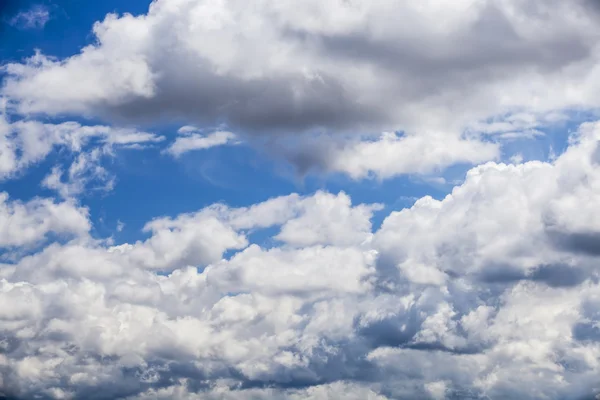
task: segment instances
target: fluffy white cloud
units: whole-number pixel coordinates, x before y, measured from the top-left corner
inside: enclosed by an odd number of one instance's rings
[[[429,197],[418,200],[412,208],[393,213],[385,221],[375,238],[378,248],[399,262],[402,271],[416,279],[430,276],[427,271],[443,271],[452,275],[476,273],[491,279],[517,279],[529,276],[541,278],[546,272],[538,270],[542,264],[565,263],[565,275],[576,274],[576,268],[569,272],[570,256],[557,254],[556,245],[590,254],[600,254],[596,249],[595,236],[600,223],[592,209],[597,196],[595,187],[600,180],[598,169],[598,124],[584,124],[577,135],[571,137],[571,147],[552,164],[539,162],[511,165],[489,163],[474,168],[468,172],[465,182],[440,202]]]
[[[373,211],[381,210],[382,206],[377,204],[352,206],[350,197],[343,192],[336,196],[318,191],[314,196],[303,200],[300,204],[300,213],[294,218],[289,218],[283,225],[279,234],[275,238],[291,245],[301,247],[319,244],[341,246],[357,246],[370,240],[371,234],[371,219]]]
[[[496,116],[545,114],[556,110],[597,108],[600,104],[598,85],[600,29],[597,20],[600,12],[594,1],[464,0],[448,5],[438,1],[409,2],[318,0],[303,2],[265,0],[251,6],[240,0],[155,0],[145,15],[108,15],[92,29],[98,41],[62,61],[38,53],[22,63],[8,63],[2,93],[15,101],[21,113],[73,114],[133,122],[154,122],[162,118],[175,118],[202,126],[226,126],[237,134],[312,131],[359,133],[401,130],[409,135],[405,138],[384,137],[380,141],[346,145],[329,160],[301,158],[356,177],[374,174],[384,178],[394,174],[442,168],[451,162],[475,162],[494,159],[499,151],[476,136],[466,140],[464,130],[503,131],[497,138],[511,139],[524,133],[485,123]],[[170,150],[175,156],[190,148],[203,148],[232,140],[222,135],[203,137],[195,135],[179,138]],[[382,159],[375,157],[383,147],[387,151]],[[527,134],[532,136],[540,134],[533,128]],[[416,166],[408,162],[417,158]]]
[[[111,250],[126,255],[132,262],[144,268],[163,270],[172,270],[183,265],[204,265],[219,261],[225,251],[245,248],[248,244],[246,234],[255,230],[280,225],[280,233],[273,238],[292,246],[327,245],[350,246],[359,245],[372,237],[370,220],[372,211],[380,209],[380,205],[360,205],[353,207],[349,197],[343,193],[334,195],[318,191],[314,196],[303,198],[295,194],[271,199],[248,208],[231,209],[224,205],[213,205],[195,213],[180,215],[176,218],[158,218],[146,224],[143,231],[153,234],[148,240],[113,247]],[[247,255],[251,255],[252,251],[248,250]]]
[[[243,209],[214,204],[195,213],[155,219],[147,224],[148,240],[114,247],[87,237],[51,246],[0,267],[0,329],[2,333],[0,364],[3,392],[21,397],[78,398],[214,398],[362,398],[556,398],[577,399],[598,394],[600,367],[600,288],[597,264],[600,223],[593,207],[600,192],[600,124],[586,124],[572,137],[569,149],[552,163],[533,162],[515,165],[490,163],[472,169],[464,182],[442,201],[424,197],[409,208],[391,213],[374,233],[369,220],[378,205],[352,205],[348,195],[319,192],[307,197],[295,195],[275,198]],[[265,228],[275,229],[271,249],[250,243],[253,232]],[[39,211],[37,207],[14,205],[9,213],[29,222]],[[66,229],[55,221],[46,223],[36,237]],[[80,232],[88,232],[87,220],[83,217]],[[155,274],[156,269],[169,271],[168,275]],[[226,250],[239,250],[224,257]]]
[[[7,192],[0,192],[0,248],[34,245],[44,240],[48,234],[56,234],[70,236],[86,236],[91,227],[88,218],[88,210],[77,206],[71,202],[57,203],[49,199],[36,198],[27,202],[23,202],[16,200],[10,200]]]
[[[261,399],[284,398],[292,400],[329,400],[338,398],[342,398],[350,400],[387,400],[388,398],[378,394],[367,387],[348,382],[337,382],[330,384],[319,385],[305,389],[288,390],[274,389],[254,389],[232,390],[225,385],[216,387],[211,393],[205,394],[200,394],[192,393],[185,388],[185,380],[176,386],[172,386],[158,390],[152,389],[130,399],[199,399],[215,399],[238,400],[251,398],[254,399]]]

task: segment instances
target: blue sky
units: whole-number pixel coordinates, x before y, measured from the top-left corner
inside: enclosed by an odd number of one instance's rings
[[[0,6],[0,397],[56,399],[373,399],[420,398],[436,400],[465,398],[580,399],[600,395],[600,313],[599,257],[600,145],[600,9],[591,1],[466,0],[451,2],[322,1],[163,0],[139,1],[13,0]]]

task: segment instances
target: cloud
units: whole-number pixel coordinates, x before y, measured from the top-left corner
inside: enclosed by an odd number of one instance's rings
[[[382,177],[443,167],[452,162],[476,162],[495,159],[498,150],[475,135],[465,139],[465,130],[496,131],[498,139],[510,140],[523,135],[540,135],[533,122],[519,121],[517,116],[559,114],[568,109],[596,109],[600,104],[597,85],[600,28],[596,7],[589,1],[564,2],[467,0],[449,6],[436,1],[396,4],[380,1],[308,1],[299,7],[294,1],[265,1],[251,7],[243,1],[159,0],[152,3],[147,13],[138,16],[109,14],[92,28],[97,41],[70,57],[59,60],[39,53],[21,63],[6,64],[2,93],[14,100],[20,113],[71,114],[129,123],[155,123],[167,119],[203,126],[222,126],[246,139],[257,136],[322,132],[328,135],[402,131],[407,135],[400,138],[386,136],[373,142],[346,144],[329,159],[322,148],[314,158],[309,154],[298,155],[301,164],[361,177],[371,174]],[[229,141],[222,137],[182,137],[170,148],[172,153]],[[388,159],[412,160],[415,149],[424,161],[389,166]],[[488,125],[499,116],[520,130]],[[372,156],[389,145],[385,164]],[[431,155],[440,153],[441,162]]]
[[[290,141],[276,139],[270,146],[271,152],[291,162],[303,174],[312,171],[335,173],[343,173],[356,180],[367,178],[387,179],[398,175],[409,174],[428,174],[441,171],[454,164],[476,164],[487,161],[498,159],[500,154],[500,143],[484,142],[477,138],[455,137],[439,132],[424,133],[417,135],[404,135],[387,131],[374,139],[366,138],[336,138],[317,136]]]
[[[63,235],[67,237],[80,236],[85,236],[91,228],[87,208],[78,207],[72,202],[57,203],[50,199],[36,198],[27,202],[23,202],[16,200],[10,200],[7,192],[0,192],[0,249],[28,246],[38,244],[46,239],[48,235],[53,234]]]
[[[212,147],[235,143],[236,135],[230,132],[224,131],[217,131],[206,135],[199,133],[199,130],[190,126],[184,126],[177,131],[179,135],[176,139],[165,151],[176,157],[178,157],[185,153],[190,151],[207,149]]]
[[[600,392],[597,378],[600,372],[598,341],[600,287],[595,253],[557,244],[553,231],[567,236],[600,230],[594,207],[600,180],[597,158],[600,125],[586,123],[571,138],[569,148],[553,162],[488,163],[469,170],[466,180],[441,201],[423,196],[412,207],[390,213],[376,231],[369,222],[378,205],[353,204],[348,194],[317,192],[307,197],[291,194],[239,209],[217,203],[190,214],[156,218],[145,225],[147,240],[116,245],[86,236],[89,227],[85,214],[65,229],[65,219],[53,220],[55,203],[46,200],[31,204],[7,203],[5,214],[18,216],[25,226],[43,226],[34,234],[13,245],[32,243],[59,231],[74,232],[76,240],[48,245],[0,267],[1,388],[7,396],[61,398],[325,398],[340,397],[381,399],[390,398],[590,398]],[[252,242],[252,234],[263,229],[273,239],[269,248]]]
[[[301,247],[316,245],[331,245],[343,247],[348,246],[358,246],[369,241],[371,237],[371,222],[372,212],[381,210],[384,206],[377,204],[352,206],[350,197],[343,192],[335,196],[318,191],[314,196],[303,200],[300,207],[302,211],[297,217],[288,219],[282,226],[280,231],[274,238],[289,245]]]
[[[130,147],[134,145],[146,145],[163,141],[164,137],[127,128],[115,128],[107,126],[87,126],[74,122],[67,122],[56,124],[23,119],[10,122],[6,113],[0,113],[0,179],[8,179],[30,166],[41,161],[47,157],[54,148],[59,147],[65,148],[74,153],[81,153],[89,145],[99,148],[104,148],[104,152],[109,152],[114,147]]]
[[[114,189],[115,179],[101,164],[102,156],[106,154],[100,149],[96,148],[88,153],[82,153],[78,155],[71,165],[66,173],[58,166],[53,167],[50,173],[45,177],[41,183],[43,187],[56,191],[62,197],[66,199],[71,198],[75,198],[86,190],[98,190],[107,192]],[[66,176],[66,180],[63,180],[63,176]]]
[[[51,123],[44,123],[34,120],[19,119],[11,122],[6,112],[0,112],[0,181],[15,178],[32,166],[42,161],[55,149],[66,149],[75,156],[67,172],[63,171],[63,167],[59,165],[55,166],[42,182],[43,186],[55,190],[63,197],[73,197],[83,192],[90,183],[94,183],[96,189],[111,190],[115,178],[102,166],[103,159],[113,156],[115,149],[139,149],[162,142],[165,137],[128,128],[117,128],[99,125],[89,126],[70,121],[57,124]]]
[[[20,12],[10,19],[9,23],[12,25],[22,29],[42,29],[51,18],[50,13],[46,6],[40,5],[36,5],[25,11]]]
[[[224,205],[213,205],[195,213],[178,215],[175,219],[166,217],[154,219],[144,226],[144,231],[153,234],[148,240],[114,247],[112,251],[119,252],[141,267],[169,271],[180,265],[201,266],[220,261],[224,252],[228,250],[240,250],[248,246],[247,234],[259,229],[281,226],[281,232],[273,238],[292,246],[325,245],[352,246],[367,241],[371,235],[371,225],[370,220],[372,211],[380,209],[379,205],[360,205],[352,207],[350,198],[342,192],[336,196],[322,192],[317,192],[311,197],[304,198],[294,195],[275,198],[248,208],[231,209]]]

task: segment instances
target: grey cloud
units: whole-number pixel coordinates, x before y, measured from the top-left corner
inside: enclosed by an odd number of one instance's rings
[[[494,265],[486,267],[484,271],[480,275],[480,279],[488,284],[492,283],[507,284],[526,279],[527,276],[523,270],[510,265],[504,264]]]
[[[555,229],[549,230],[549,236],[553,244],[558,248],[565,251],[584,254],[591,256],[600,256],[600,232],[563,232]]]
[[[587,272],[577,267],[573,267],[562,264],[557,264],[553,265],[544,265],[537,268],[531,273],[530,278],[535,281],[541,281],[552,287],[565,287],[576,286],[582,283],[587,277]]]
[[[155,95],[150,98],[139,97],[125,103],[114,106],[107,104],[99,104],[101,110],[105,110],[104,117],[123,124],[132,121],[139,123],[151,123],[157,119],[190,121],[196,124],[213,126],[219,124],[225,124],[235,131],[250,132],[259,135],[272,131],[281,132],[296,132],[323,128],[344,130],[350,128],[358,130],[371,128],[389,117],[384,115],[384,110],[370,109],[364,108],[351,96],[345,90],[335,77],[322,75],[320,80],[307,80],[293,76],[271,77],[245,81],[230,77],[220,77],[211,73],[208,66],[184,72],[180,69],[190,68],[184,63],[174,63],[167,66],[155,83],[157,88]],[[300,100],[296,98],[295,89],[302,93]],[[189,79],[190,74],[194,76],[194,80]]]
[[[372,349],[383,346],[396,347],[406,346],[418,332],[421,320],[418,316],[418,310],[414,307],[404,315],[399,315],[387,317],[380,320],[374,321],[365,326],[356,326],[357,333],[366,339]]]
[[[314,40],[322,46],[322,56],[346,57],[355,62],[375,62],[387,70],[394,71],[401,76],[416,76],[416,81],[401,80],[402,88],[410,88],[413,83],[421,90],[409,93],[417,97],[431,95],[443,85],[452,87],[466,84],[474,86],[480,81],[501,76],[508,77],[520,69],[533,66],[549,72],[589,56],[592,49],[591,45],[584,43],[578,35],[561,37],[551,42],[543,42],[533,45],[520,37],[512,23],[498,4],[486,3],[475,22],[444,38],[436,38],[437,42],[423,35],[412,40],[396,41],[378,40],[357,34],[339,35],[324,35],[315,37],[308,32],[299,33],[298,36]],[[447,48],[456,46],[455,52],[448,52]],[[423,92],[422,86],[430,88]],[[481,51],[470,51],[477,48]]]
[[[514,266],[504,265],[493,268],[486,268],[485,272],[481,275],[481,280],[489,284],[503,284],[505,285],[524,280],[529,280],[542,282],[552,287],[570,287],[579,285],[590,276],[590,270],[579,267],[574,267],[564,264],[553,264],[549,265],[540,265],[528,272]]]

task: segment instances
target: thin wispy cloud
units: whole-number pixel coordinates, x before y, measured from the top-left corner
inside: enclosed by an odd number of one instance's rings
[[[50,12],[48,8],[42,5],[36,5],[25,11],[20,12],[10,19],[9,23],[12,25],[21,29],[42,29],[51,18]]]

